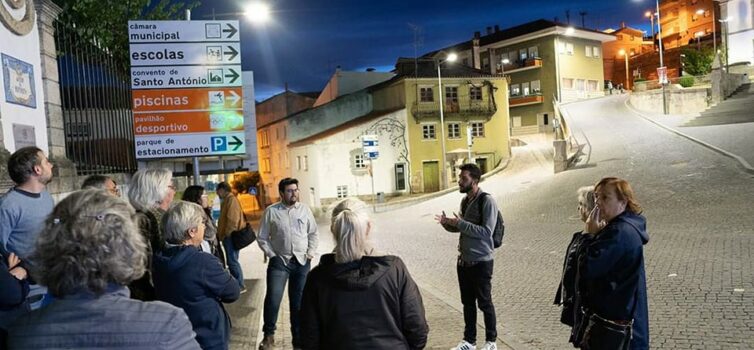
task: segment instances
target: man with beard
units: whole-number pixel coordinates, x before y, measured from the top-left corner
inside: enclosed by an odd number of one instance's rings
[[[262,350],[273,349],[275,345],[274,336],[279,309],[286,283],[290,281],[288,290],[292,340],[293,349],[301,349],[299,316],[303,291],[311,263],[317,250],[318,240],[318,228],[311,209],[299,202],[298,179],[286,178],[281,180],[278,186],[281,201],[266,208],[260,224],[258,242],[260,247],[269,259],[269,264],[267,270],[267,288],[264,304],[263,317],[264,321],[263,328],[264,337],[260,346]]]
[[[9,176],[16,185],[0,197],[0,252],[4,260],[12,253],[20,258],[22,268],[26,266],[33,252],[36,239],[53,207],[53,200],[46,188],[47,184],[52,180],[52,171],[53,165],[39,148],[32,146],[19,149],[10,156],[7,163]],[[14,319],[18,314],[41,307],[46,291],[45,287],[31,283],[27,299],[19,306],[12,310],[0,312],[0,327]]]
[[[487,350],[497,350],[496,341],[497,336],[495,311],[491,296],[491,282],[493,271],[493,233],[498,219],[498,207],[492,196],[482,191],[478,186],[481,176],[481,169],[476,164],[465,164],[460,167],[461,171],[458,182],[460,192],[467,194],[461,202],[460,217],[454,213],[454,217],[447,217],[444,210],[441,215],[436,215],[435,219],[449,232],[460,232],[459,243],[459,256],[457,262],[457,273],[464,313],[465,330],[463,338],[453,350],[476,350],[476,329],[477,303],[484,316],[486,343],[478,349]]]

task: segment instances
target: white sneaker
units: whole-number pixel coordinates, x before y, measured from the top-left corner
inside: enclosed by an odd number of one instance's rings
[[[485,343],[483,347],[480,348],[480,350],[497,350],[497,346],[495,342],[489,342],[489,341]]]
[[[449,349],[452,350],[476,350],[476,346],[464,340],[462,340],[456,347]]]

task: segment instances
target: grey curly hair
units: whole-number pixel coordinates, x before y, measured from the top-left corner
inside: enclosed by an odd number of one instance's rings
[[[32,274],[39,283],[46,286],[55,297],[69,295],[83,290],[87,290],[99,295],[106,290],[108,283],[126,285],[144,274],[147,248],[134,220],[135,214],[134,209],[122,199],[109,195],[105,191],[91,189],[74,192],[59,203],[45,221],[45,226],[38,238],[35,251],[30,259],[33,263]]]
[[[143,169],[134,173],[129,184],[128,197],[131,204],[138,210],[147,210],[157,207],[166,196],[168,192],[168,187],[172,179],[172,171],[162,168],[155,169]]]

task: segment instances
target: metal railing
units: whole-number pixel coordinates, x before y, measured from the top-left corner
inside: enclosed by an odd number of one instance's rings
[[[450,116],[477,116],[489,118],[496,112],[495,104],[490,100],[482,100],[478,101],[471,101],[449,102],[444,103],[443,112],[446,118]],[[432,102],[414,102],[412,108],[412,112],[415,119],[428,118],[439,117],[439,110],[440,106],[438,101]]]
[[[66,150],[66,155],[75,165],[79,175],[103,173],[122,173],[136,171],[136,164],[134,150],[133,120],[131,106],[130,76],[128,68],[117,64],[112,52],[100,46],[95,40],[83,37],[76,31],[75,26],[55,20],[57,56]]]

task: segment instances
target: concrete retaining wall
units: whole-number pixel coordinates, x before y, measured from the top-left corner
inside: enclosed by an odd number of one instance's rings
[[[708,100],[709,93],[707,88],[680,88],[672,86],[668,86],[666,90],[670,114],[692,114],[699,113],[705,110],[709,107]],[[638,110],[656,113],[663,113],[663,101],[661,88],[655,90],[636,92],[632,93],[629,100],[632,106]]]

